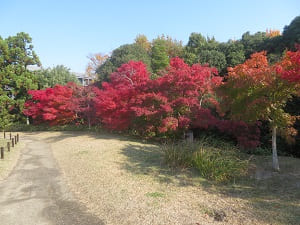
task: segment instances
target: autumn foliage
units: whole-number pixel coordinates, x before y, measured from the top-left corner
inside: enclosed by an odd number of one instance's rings
[[[221,83],[221,78],[217,76],[217,71],[206,66],[194,65],[191,67],[186,64],[180,58],[173,58],[163,77],[153,80],[150,79],[150,75],[147,71],[144,63],[131,61],[127,64],[123,64],[116,72],[111,74],[111,82],[102,84],[102,89],[97,92],[97,114],[101,119],[103,124],[108,128],[122,130],[129,129],[133,129],[139,134],[145,136],[156,136],[161,134],[174,133],[180,130],[185,130],[190,127],[192,122],[201,111],[201,104],[215,104],[216,102],[213,96],[213,88]]]
[[[103,82],[101,88],[93,87],[81,87],[73,84],[29,92],[33,99],[26,102],[24,114],[33,118],[36,123],[46,122],[51,125],[73,123],[79,123],[93,125],[100,125],[112,130],[129,131],[144,137],[177,137],[189,129],[215,130],[234,137],[241,146],[251,148],[259,146],[259,126],[257,114],[267,116],[258,118],[267,119],[268,114],[259,107],[263,105],[267,107],[273,104],[267,97],[272,88],[280,88],[283,84],[274,81],[279,77],[285,82],[294,82],[299,80],[299,50],[295,52],[288,52],[281,62],[273,66],[268,64],[265,52],[253,54],[250,60],[233,68],[228,69],[229,80],[223,84],[223,78],[219,76],[217,70],[206,65],[195,64],[191,66],[187,65],[183,60],[177,57],[170,60],[170,64],[159,77],[153,80],[144,63],[131,61],[119,67],[115,72],[110,75],[110,82]],[[238,101],[229,102],[236,95],[240,97]],[[253,95],[253,101],[242,97]],[[250,110],[242,110],[238,113],[241,107],[248,107]],[[249,125],[243,118],[248,117]],[[225,117],[225,113],[231,115],[235,116]],[[231,106],[230,110],[223,106]],[[222,104],[218,101],[222,98]],[[254,88],[245,88],[245,86]]]
[[[278,36],[282,35],[281,34],[279,30],[267,29],[266,32],[266,36],[272,38]]]
[[[72,122],[76,118],[75,107],[72,100],[73,94],[73,89],[68,86],[55,85],[55,87],[42,90],[32,90],[28,92],[32,97],[32,99],[27,101],[25,104],[24,114],[33,118],[36,123],[48,122],[51,125],[66,124]]]
[[[95,124],[96,120],[95,116],[94,101],[94,97],[95,95],[93,87],[85,87],[79,86],[74,83],[69,83],[64,86],[60,85],[56,85],[55,87],[42,90],[32,90],[28,92],[32,97],[30,101],[29,99],[25,104],[24,114],[33,118],[36,124],[43,123],[47,123],[50,125],[62,125],[71,123],[82,124]]]
[[[298,50],[294,52],[290,51],[287,51],[283,59],[283,60],[276,64],[276,67],[277,73],[281,74],[281,78],[290,81],[288,82],[296,83],[300,84],[300,45],[296,46]]]
[[[258,121],[267,121],[271,128],[281,129],[281,133],[289,139],[297,133],[293,126],[296,118],[285,111],[285,107],[288,100],[299,93],[300,59],[300,50],[293,52],[288,51],[280,62],[274,65],[269,65],[265,51],[259,53],[251,54],[251,58],[233,68],[229,68],[228,73],[227,81],[223,86],[218,89],[219,95],[222,99],[222,108],[223,112],[227,112],[232,120],[241,120],[252,124]]]

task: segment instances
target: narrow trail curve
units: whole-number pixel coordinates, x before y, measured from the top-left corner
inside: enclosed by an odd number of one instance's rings
[[[78,203],[68,189],[59,170],[51,151],[50,145],[46,143],[28,136],[23,136],[22,142],[26,142],[26,146],[22,151],[18,163],[8,178],[0,182],[0,224],[3,225],[103,225],[104,223],[96,217],[88,212],[86,208]]]

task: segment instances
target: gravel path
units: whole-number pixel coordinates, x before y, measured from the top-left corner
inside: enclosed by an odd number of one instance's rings
[[[50,145],[44,142],[28,136],[23,136],[22,142],[26,142],[26,146],[22,151],[19,161],[9,177],[0,183],[0,224],[7,225],[80,225],[100,225],[104,223],[87,211],[87,209],[76,201],[68,189],[62,178],[61,174],[52,155]]]

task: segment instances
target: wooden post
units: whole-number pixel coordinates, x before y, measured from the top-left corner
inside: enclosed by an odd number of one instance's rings
[[[18,137],[14,136],[15,144],[16,146],[17,142],[17,138]]]
[[[12,147],[14,147],[14,138],[11,139]]]
[[[7,142],[7,147],[9,153],[10,151],[10,142]]]
[[[17,142],[19,142],[19,134],[17,132]]]
[[[1,154],[1,159],[4,159],[4,147],[2,147],[0,148]]]
[[[193,131],[189,130],[188,130],[186,134],[186,138],[187,142],[191,144],[192,142],[193,144],[193,139],[194,139],[193,135]]]
[[[11,131],[10,134],[10,141],[12,139],[11,135]]]
[[[6,138],[6,134],[4,130],[3,133],[4,131],[4,140]]]

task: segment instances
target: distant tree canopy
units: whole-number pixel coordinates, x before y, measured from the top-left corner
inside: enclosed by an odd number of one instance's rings
[[[185,47],[185,51],[184,55],[185,61],[189,64],[197,63],[206,64],[208,63],[209,65],[217,68],[221,74],[226,72],[227,67],[234,66],[241,63],[245,60],[245,53],[243,44],[238,41],[234,41],[230,40],[228,42],[224,43],[217,42],[214,38],[205,37],[198,33],[192,33],[189,38],[187,45]]]
[[[135,44],[139,45],[140,46],[148,52],[150,52],[151,48],[151,44],[148,40],[146,36],[142,34],[141,34],[137,35],[137,36],[135,40]]]
[[[294,20],[290,23],[290,25],[284,27],[283,35],[283,41],[286,48],[295,50],[295,44],[300,43],[300,16],[295,17],[297,18],[292,19]]]
[[[265,40],[268,38],[265,32],[258,32],[252,35],[251,36],[250,32],[247,32],[243,34],[241,39],[240,42],[242,43],[244,47],[245,53],[246,58],[249,58],[252,53],[257,52],[263,50]]]
[[[161,70],[165,69],[169,64],[170,59],[177,56],[183,58],[186,63],[190,65],[197,63],[204,64],[208,64],[218,69],[221,75],[226,75],[228,67],[233,67],[244,62],[247,59],[255,52],[266,51],[268,60],[272,64],[278,62],[282,56],[285,50],[295,50],[295,44],[300,43],[300,16],[298,16],[289,25],[284,28],[282,35],[279,30],[268,29],[265,31],[252,34],[248,31],[243,34],[239,40],[229,40],[226,42],[219,42],[213,37],[206,37],[199,33],[194,32],[190,34],[188,42],[184,47],[181,41],[174,40],[169,36],[162,35],[150,41],[146,36],[141,34],[136,37],[134,44],[129,44],[123,45],[113,51],[110,57],[96,69],[97,76],[100,82],[109,80],[109,75],[124,63],[126,63],[131,60],[138,61],[142,61],[146,64],[149,71],[155,75]]]
[[[62,65],[58,65],[52,68],[43,69],[38,71],[36,71],[36,77],[37,75],[39,89],[47,88],[49,87],[53,87],[57,84],[64,85],[69,82],[80,83],[74,74],[70,72],[70,69]]]
[[[151,59],[148,53],[145,48],[138,44],[127,44],[121,46],[113,51],[111,55],[96,71],[97,72],[99,81],[106,81],[109,79],[109,75],[113,72],[119,67],[123,64],[126,63],[131,60],[136,61],[141,61],[145,63],[150,70],[151,66]]]
[[[166,52],[169,58],[173,58],[177,56],[180,57],[182,57],[184,52],[184,48],[181,41],[177,41],[177,40],[172,38],[169,36],[162,35],[160,36],[159,36],[155,39],[152,40],[152,46],[154,46],[156,42],[160,42],[161,43],[165,46]]]
[[[240,64],[244,62],[246,57],[245,58],[245,53],[244,46],[241,42],[229,40],[228,42],[224,43],[220,43],[219,48],[220,51],[223,52],[226,58],[227,67],[233,67],[238,64]]]
[[[88,64],[87,64],[85,72],[87,76],[93,80],[95,79],[96,75],[96,70],[103,64],[104,64],[109,57],[109,55],[105,54],[97,53],[95,54],[89,54],[87,57],[89,60]]]
[[[166,68],[169,64],[169,58],[167,53],[167,49],[165,41],[161,39],[158,39],[154,41],[153,44],[151,51],[151,64],[153,72],[156,73],[160,70]]]
[[[264,32],[257,32],[253,34],[249,32],[245,32],[239,40],[229,40],[226,42],[219,42],[213,37],[206,37],[199,33],[194,32],[190,34],[188,42],[184,47],[181,41],[174,40],[169,36],[161,35],[151,41],[144,35],[141,34],[137,36],[133,44],[125,44],[114,50],[110,56],[105,58],[98,66],[95,71],[98,76],[98,82],[108,81],[110,74],[123,64],[129,62],[130,60],[143,62],[147,65],[147,69],[152,73],[152,77],[159,76],[159,72],[166,69],[169,65],[170,59],[176,57],[182,57],[186,63],[190,65],[197,63],[203,64],[207,64],[218,69],[220,75],[226,75],[228,67],[233,67],[244,62],[253,53],[266,50],[268,59],[271,64],[275,63],[280,60],[285,50],[291,50],[295,49],[295,44],[299,43],[300,37],[300,28],[299,30],[300,17],[296,17],[289,25],[285,27],[282,36],[279,30],[268,29]]]
[[[24,117],[22,113],[24,103],[28,96],[27,91],[38,87],[36,78],[33,72],[28,70],[27,66],[32,65],[40,65],[39,59],[33,50],[32,39],[28,34],[22,32],[4,39],[0,37],[0,128],[4,128],[16,120],[20,120]]]

